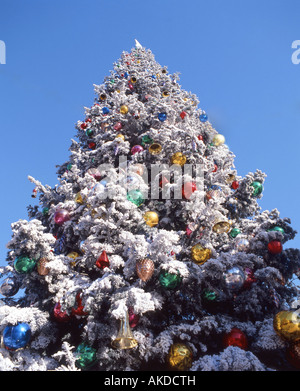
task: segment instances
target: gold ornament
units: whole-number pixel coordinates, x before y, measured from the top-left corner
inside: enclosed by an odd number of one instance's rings
[[[128,107],[126,105],[122,105],[120,108],[120,113],[123,114],[127,114],[128,112]]]
[[[215,220],[213,227],[213,231],[219,234],[222,233],[226,233],[230,230],[231,226],[229,222],[227,220],[220,218],[219,218]]]
[[[131,77],[131,83],[133,83],[133,84],[137,82],[137,81],[136,77],[132,76],[134,77]]]
[[[147,258],[143,259],[136,262],[136,271],[138,276],[141,280],[145,282],[149,280],[152,276],[154,271],[154,265],[153,261]]]
[[[225,143],[225,137],[223,135],[219,134],[217,134],[213,139],[212,141],[215,146],[219,146]]]
[[[120,322],[120,326],[117,337],[111,343],[113,348],[118,349],[131,349],[137,346],[138,344],[137,340],[133,338],[132,332],[129,323],[129,318],[127,310],[124,317],[125,318],[122,318]]]
[[[168,365],[174,370],[183,371],[187,371],[190,367],[191,369],[193,356],[191,349],[186,345],[182,343],[176,343],[172,345],[171,345],[167,358]]]
[[[120,139],[124,141],[125,141],[125,136],[121,134],[119,134],[115,137]]]
[[[144,216],[143,215],[145,221],[148,226],[153,227],[157,225],[159,221],[159,217],[157,213],[153,211],[149,211],[145,213]]]
[[[171,159],[171,163],[173,164],[177,164],[181,166],[182,166],[186,163],[187,159],[185,155],[181,152],[176,152],[176,153],[172,155]]]
[[[170,95],[168,91],[163,91],[162,96],[164,97],[168,97]]]
[[[75,202],[82,205],[84,202],[83,198],[80,192],[76,194],[75,198]]]
[[[103,101],[106,99],[106,94],[102,93],[101,95],[100,93],[100,100]]]
[[[300,340],[300,319],[297,315],[297,311],[281,311],[275,315],[273,322],[274,329],[279,336],[286,340],[290,342],[295,342]]]
[[[161,145],[157,143],[154,143],[150,145],[149,149],[148,149],[150,154],[155,155],[159,154],[162,150],[162,146]]]
[[[40,258],[37,264],[37,271],[39,275],[44,276],[48,274],[49,272],[49,268],[47,267],[47,263],[49,262],[47,258]]]
[[[200,265],[204,264],[207,260],[211,258],[212,254],[212,251],[209,249],[203,247],[199,244],[197,244],[193,246],[191,250],[191,255],[192,259],[196,264]]]
[[[79,254],[77,252],[73,251],[71,252],[67,255],[69,258],[75,259],[74,260],[78,257],[79,257]]]
[[[235,182],[236,176],[233,174],[228,174],[226,180],[225,180],[227,184],[231,185],[234,180]]]

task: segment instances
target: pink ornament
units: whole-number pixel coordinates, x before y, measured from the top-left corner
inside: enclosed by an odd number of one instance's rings
[[[113,126],[114,130],[118,131],[122,129],[122,123],[121,122],[117,122],[114,126],[114,128]]]
[[[54,220],[57,225],[61,225],[65,223],[66,221],[70,220],[70,215],[68,211],[63,209],[60,209],[56,211],[54,215]]]
[[[135,153],[139,153],[145,150],[143,148],[141,145],[136,145],[132,147],[131,152],[134,156]]]
[[[140,318],[141,317],[133,312],[133,308],[131,306],[128,310],[129,320],[129,324],[131,328],[132,328],[136,327],[139,321]]]

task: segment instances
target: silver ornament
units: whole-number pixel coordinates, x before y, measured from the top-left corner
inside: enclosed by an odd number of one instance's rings
[[[232,292],[238,291],[243,285],[245,281],[245,275],[243,271],[243,270],[236,266],[234,266],[226,271],[223,276],[228,290]]]
[[[7,277],[2,283],[0,287],[0,294],[6,297],[10,297],[15,295],[18,291],[19,289],[19,285],[15,279],[11,277]]]

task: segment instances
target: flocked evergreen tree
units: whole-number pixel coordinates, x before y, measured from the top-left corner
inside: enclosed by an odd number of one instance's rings
[[[262,211],[257,202],[262,195],[265,174],[258,170],[243,177],[238,176],[234,164],[234,156],[203,110],[199,109],[197,96],[180,88],[178,74],[171,74],[156,62],[151,51],[144,48],[136,41],[135,47],[114,64],[114,69],[101,85],[95,85],[96,98],[94,106],[85,109],[85,118],[77,123],[77,141],[72,140],[69,160],[58,168],[59,183],[53,188],[29,176],[34,185],[34,196],[38,196],[39,206],[29,206],[29,220],[20,220],[12,225],[12,238],[8,245],[7,265],[2,268],[0,323],[2,342],[0,350],[0,370],[61,370],[65,371],[82,370],[189,370],[193,371],[274,370],[290,369],[299,367],[300,327],[297,316],[297,290],[292,281],[300,265],[299,250],[283,249],[282,245],[296,235],[288,218],[280,218],[278,210]],[[24,295],[15,296],[19,289],[24,289]]]

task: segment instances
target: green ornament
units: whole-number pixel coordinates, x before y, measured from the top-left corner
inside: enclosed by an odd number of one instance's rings
[[[168,271],[162,270],[159,276],[159,281],[160,283],[165,289],[172,290],[178,287],[181,282],[182,278],[179,273],[179,271],[177,274],[166,272]]]
[[[139,206],[143,204],[145,200],[141,191],[137,189],[138,190],[130,190],[127,194],[127,199],[133,203],[137,206]]]
[[[70,162],[67,166],[67,170],[71,170],[72,166],[72,165]]]
[[[212,301],[216,301],[216,300],[218,296],[216,292],[211,290],[204,290],[202,295],[204,300],[212,302]]]
[[[148,135],[146,135],[142,137],[142,138],[141,144],[144,148],[145,144],[149,144],[153,143],[153,139]]]
[[[17,258],[16,259],[14,263],[14,267],[17,272],[23,274],[27,274],[31,272],[34,268],[36,264],[36,260],[23,255],[24,256],[20,256]]]
[[[284,229],[282,227],[276,226],[270,229],[268,229],[268,233],[270,231],[276,231],[282,233],[284,236],[285,232]]]
[[[78,358],[75,363],[76,366],[81,369],[86,369],[92,366],[96,361],[96,349],[95,349],[84,343],[81,343],[77,348],[75,353]]]
[[[234,238],[239,234],[242,232],[237,228],[233,228],[229,233],[229,235],[233,238]]]
[[[251,183],[252,188],[253,186],[253,191],[252,195],[255,197],[259,196],[262,192],[263,191],[263,187],[262,183],[258,181],[255,181]]]
[[[42,213],[44,216],[48,215],[49,211],[49,209],[50,208],[46,207],[42,209]]]
[[[93,134],[93,130],[90,128],[86,130],[86,135],[89,137]]]

